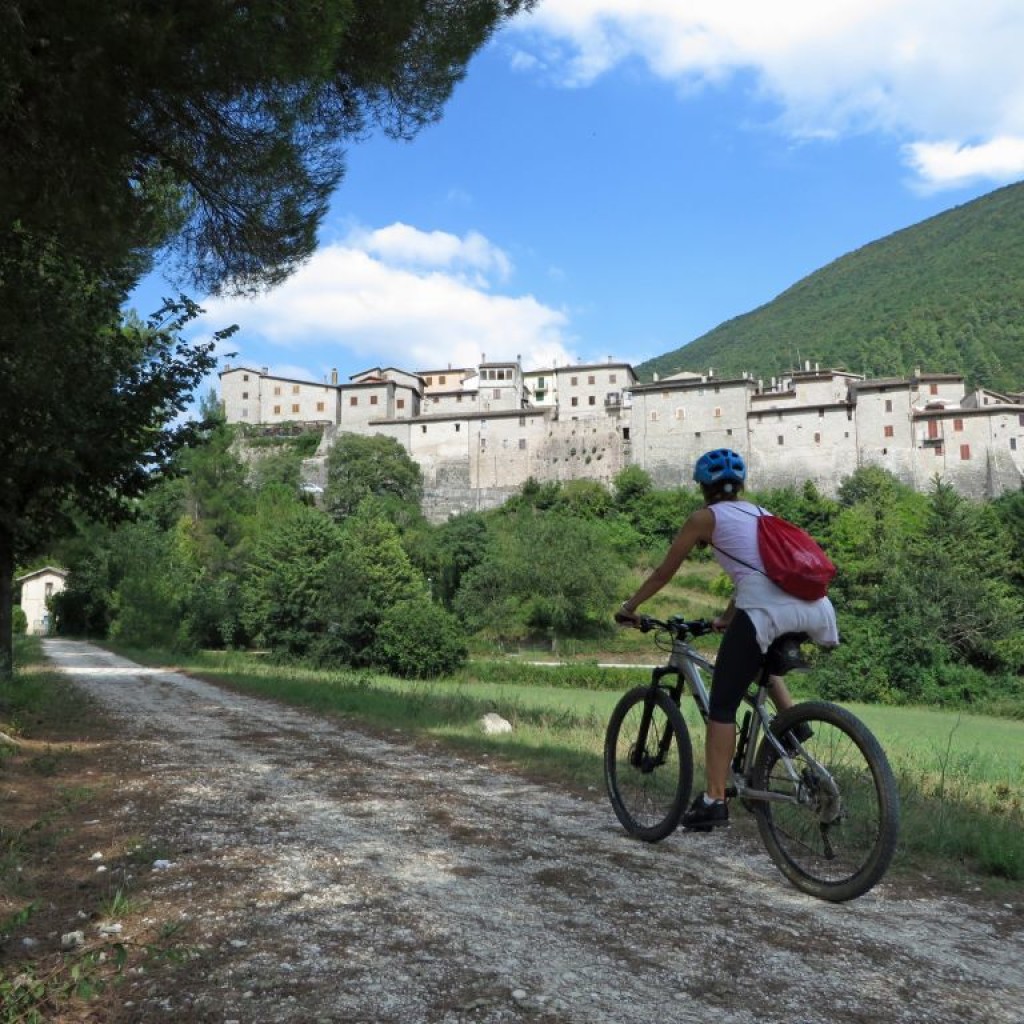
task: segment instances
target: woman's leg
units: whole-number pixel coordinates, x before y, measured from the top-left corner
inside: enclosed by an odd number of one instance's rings
[[[768,691],[777,711],[781,711],[793,706],[794,701],[782,676],[772,675],[769,679]]]
[[[763,661],[763,655],[757,642],[756,631],[748,615],[743,610],[737,610],[722,640],[715,665],[710,696],[709,719],[706,737],[706,758],[707,796],[712,799],[724,799],[735,745],[736,730],[735,721],[736,713],[749,684],[756,676]]]
[[[705,751],[707,781],[706,792],[708,798],[714,800],[724,800],[726,787],[735,746],[736,732],[735,723],[723,723],[711,720],[707,725]]]

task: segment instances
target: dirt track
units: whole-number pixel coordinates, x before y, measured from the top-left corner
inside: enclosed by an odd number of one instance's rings
[[[185,916],[201,947],[191,971],[166,991],[142,978],[129,990],[132,1020],[393,1024],[544,1021],[602,1024],[673,1022],[757,1024],[1024,1024],[1024,902],[967,904],[938,892],[910,895],[889,881],[854,903],[835,906],[804,897],[785,883],[746,826],[709,836],[678,833],[654,848],[626,839],[599,793],[589,801],[533,784],[480,763],[424,752],[399,738],[390,742],[265,701],[243,697],[181,675],[148,670],[83,643],[49,639],[46,653],[122,721],[125,746],[143,770],[125,783],[121,830],[129,829],[137,801],[163,801],[162,840],[174,854],[152,893]]]

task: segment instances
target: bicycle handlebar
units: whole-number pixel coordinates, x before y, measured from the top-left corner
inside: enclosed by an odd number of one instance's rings
[[[618,614],[614,617],[618,623],[636,628],[645,633],[658,629],[666,631],[675,639],[694,638],[710,634],[715,630],[712,623],[705,619],[686,620],[678,616],[671,617],[667,620],[661,620],[645,615],[634,617],[626,617]]]

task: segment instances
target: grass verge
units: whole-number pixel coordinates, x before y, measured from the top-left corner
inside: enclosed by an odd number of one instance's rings
[[[0,731],[15,742],[0,745],[0,1024],[34,1024],[45,1021],[75,1022],[123,1020],[118,993],[131,971],[148,977],[163,964],[174,965],[190,954],[174,933],[160,923],[145,926],[140,919],[149,912],[136,854],[138,839],[123,833],[115,822],[121,805],[110,780],[132,767],[118,761],[119,736],[86,697],[63,676],[46,668],[37,638],[17,638],[14,680],[0,683]],[[134,825],[141,825],[144,814],[140,805]],[[103,849],[102,864],[92,855]]]

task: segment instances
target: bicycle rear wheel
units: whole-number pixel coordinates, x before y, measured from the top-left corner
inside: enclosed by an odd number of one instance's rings
[[[636,688],[625,695],[614,709],[606,731],[604,754],[605,782],[615,814],[628,833],[645,841],[654,842],[664,838],[676,828],[689,798],[693,775],[692,749],[688,729],[677,705],[664,689],[649,685]]]
[[[779,714],[772,723],[773,734],[782,737],[797,724],[804,723],[814,732],[790,760],[797,779],[791,778],[785,763],[767,738],[762,740],[753,771],[753,788],[793,797],[793,802],[753,802],[760,834],[773,861],[797,888],[818,898],[839,902],[862,896],[884,876],[894,854],[899,833],[900,809],[896,782],[882,748],[864,724],[847,710],[831,703],[815,701],[801,704]]]

